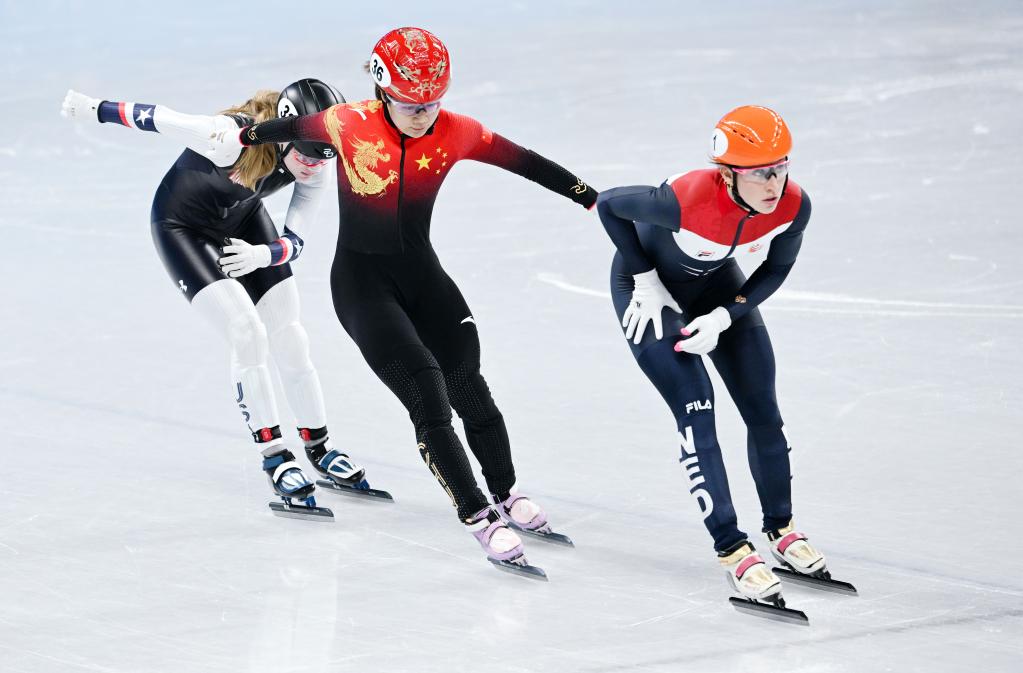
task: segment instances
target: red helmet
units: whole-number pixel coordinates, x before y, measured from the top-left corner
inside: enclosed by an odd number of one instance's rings
[[[405,27],[390,31],[376,43],[370,59],[370,74],[377,86],[396,101],[401,102],[424,103],[438,100],[445,94],[450,84],[450,62],[447,48],[435,35],[423,29],[412,27]]]
[[[711,157],[715,163],[740,167],[763,166],[782,160],[789,154],[792,146],[791,134],[786,124],[779,114],[768,108],[760,106],[741,106],[727,113],[716,125],[712,138]]]

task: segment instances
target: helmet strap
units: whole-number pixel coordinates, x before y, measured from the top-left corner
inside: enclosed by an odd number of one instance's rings
[[[733,200],[742,208],[751,213],[761,214],[751,206],[739,195],[737,186],[738,176],[729,165],[729,171],[732,176],[731,184],[728,188],[730,194]],[[787,174],[781,189],[781,195],[783,195],[787,187],[789,177]]]
[[[282,150],[276,143],[275,145],[278,149],[278,163],[283,161],[287,155],[294,146],[294,142],[288,142]]]
[[[727,166],[732,177],[731,183],[728,187],[729,193],[734,202],[742,208],[752,213],[757,212],[754,208],[747,203],[739,194],[737,185],[738,181],[738,175],[733,171],[731,166]]]

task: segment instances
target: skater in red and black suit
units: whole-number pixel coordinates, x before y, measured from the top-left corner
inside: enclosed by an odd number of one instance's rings
[[[480,372],[480,344],[474,318],[457,286],[443,269],[429,239],[432,210],[440,187],[455,164],[465,158],[492,164],[530,179],[584,207],[593,207],[597,194],[579,178],[553,162],[498,135],[471,118],[442,109],[442,99],[450,83],[451,65],[447,49],[436,36],[419,28],[400,28],[387,33],[375,46],[367,67],[375,85],[375,99],[333,107],[319,114],[265,122],[241,130],[241,142],[247,145],[271,142],[313,141],[329,143],[338,149],[339,239],[331,277],[334,307],[344,328],[358,345],[371,368],[405,405],[414,425],[420,453],[457,508],[459,518],[468,525],[492,561],[523,565],[522,541],[507,525],[543,535],[550,531],[544,511],[518,491],[505,422]],[[452,426],[451,407],[461,416],[471,452],[479,461],[497,512],[492,508],[474,480],[467,457]]]
[[[762,507],[763,527],[774,555],[796,573],[823,579],[827,575],[824,559],[792,525],[789,450],[775,391],[775,360],[767,330],[757,307],[781,286],[795,262],[811,212],[809,197],[788,175],[791,135],[782,117],[764,106],[743,106],[728,113],[718,122],[713,135],[712,159],[716,166],[671,177],[659,186],[616,187],[601,194],[596,208],[618,251],[611,266],[612,300],[636,361],[667,402],[676,420],[684,468],[721,562],[737,591],[748,599],[781,603],[780,582],[755,551],[746,534],[738,527],[715,429],[715,395],[701,355],[707,355],[720,374],[747,427],[747,453]],[[766,258],[747,280],[735,258],[767,249]],[[662,339],[664,333],[679,335],[681,339]]]

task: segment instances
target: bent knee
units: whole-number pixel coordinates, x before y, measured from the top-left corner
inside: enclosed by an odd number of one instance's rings
[[[256,311],[244,313],[232,319],[228,327],[228,337],[234,354],[239,364],[243,366],[253,366],[265,363],[269,348],[267,332]]]
[[[300,371],[312,369],[312,364],[309,353],[309,340],[308,335],[301,323],[294,321],[284,325],[279,329],[269,335],[271,352],[277,365],[283,370],[294,371]]]

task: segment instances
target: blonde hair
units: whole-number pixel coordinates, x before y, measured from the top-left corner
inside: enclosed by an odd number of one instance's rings
[[[231,176],[232,180],[254,191],[257,182],[272,171],[276,163],[276,149],[272,143],[248,147],[243,151],[240,158],[235,164]],[[251,118],[257,123],[276,118],[279,92],[271,90],[259,90],[245,103],[223,110],[218,114],[241,114]]]

